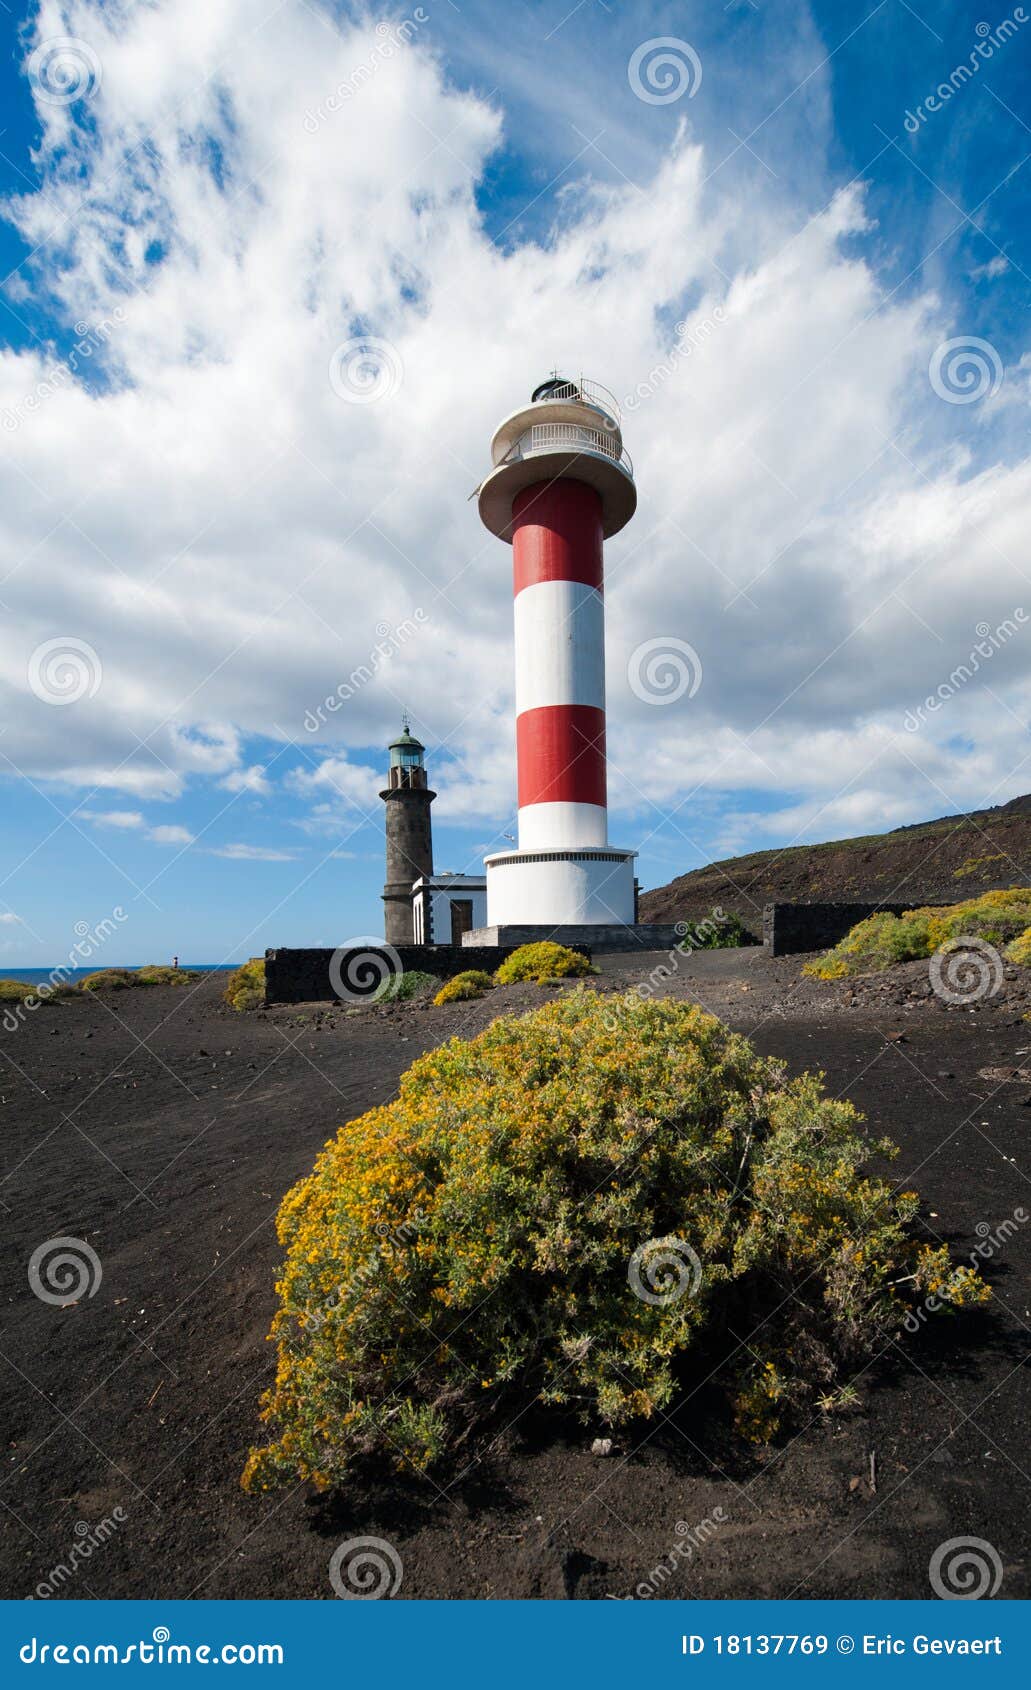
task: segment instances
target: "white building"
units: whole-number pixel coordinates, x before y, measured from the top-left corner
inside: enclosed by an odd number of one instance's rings
[[[414,944],[462,945],[464,933],[485,925],[487,906],[486,877],[444,872],[421,877],[414,882],[412,898],[414,925]]]

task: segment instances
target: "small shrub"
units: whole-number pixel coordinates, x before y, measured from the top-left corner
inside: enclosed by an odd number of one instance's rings
[[[1006,960],[1019,966],[1031,966],[1031,926],[1029,926],[1012,940],[1006,948],[1005,953]]]
[[[849,934],[819,960],[805,965],[803,972],[820,979],[831,980],[879,972],[895,963],[930,957],[948,940],[962,936],[976,936],[995,946],[1017,939],[1031,924],[1031,887],[992,892],[949,906],[915,908],[899,916],[882,911],[857,924]]]
[[[424,995],[437,984],[437,977],[429,972],[418,970],[409,970],[402,973],[398,980],[396,988],[390,995],[395,1001],[410,1001]]]
[[[103,991],[114,991],[128,989],[134,984],[133,971],[125,968],[107,968],[95,972],[85,977],[79,984],[79,988],[84,992]]]
[[[679,942],[678,949],[687,952],[704,949],[736,948],[753,945],[757,942],[736,914],[721,915],[717,918],[711,917],[700,918],[697,922],[688,923],[685,935]]]
[[[144,965],[135,971],[134,982],[142,986],[180,986],[199,977],[197,971],[180,968],[175,968],[170,965]]]
[[[434,1004],[439,1006],[456,1001],[478,998],[491,988],[492,982],[490,975],[482,970],[466,970],[454,976],[444,984],[434,997]]]
[[[574,1411],[593,1427],[652,1417],[668,1405],[678,1385],[718,1378],[740,1434],[768,1440],[782,1420],[829,1393],[900,1330],[914,1301],[934,1293],[937,1307],[984,1301],[990,1291],[969,1268],[952,1269],[947,1249],[913,1235],[918,1197],[862,1170],[870,1151],[851,1104],[827,1097],[812,1074],[795,1079],[695,1005],[584,992],[566,995],[523,1017],[502,1016],[474,1040],[453,1039],[417,1060],[402,1078],[399,1097],[343,1127],[280,1207],[277,1230],[286,1252],[271,1335],[278,1341],[277,1380],[262,1402],[274,1440],[251,1454],[242,1479],[248,1491],[306,1478],[322,1489],[340,1480],[358,1455],[380,1453],[421,1470],[456,1449],[492,1417],[512,1418],[534,1401]]]
[[[503,985],[524,981],[540,982],[587,975],[593,972],[590,962],[581,954],[553,941],[543,941],[520,946],[497,969],[494,976],[495,983]]]
[[[34,984],[14,979],[0,979],[0,1003],[18,1003],[37,1002],[41,1004],[53,1004],[58,998],[72,995],[74,988],[66,984],[51,984],[47,979]]]
[[[265,1002],[265,958],[252,958],[231,973],[223,997],[226,1004],[235,1011],[245,1011],[263,1007]]]

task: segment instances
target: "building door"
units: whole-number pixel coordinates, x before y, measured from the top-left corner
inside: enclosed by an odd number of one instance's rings
[[[463,934],[471,930],[473,925],[473,905],[472,900],[453,899],[450,904],[451,918],[451,944],[461,946]]]

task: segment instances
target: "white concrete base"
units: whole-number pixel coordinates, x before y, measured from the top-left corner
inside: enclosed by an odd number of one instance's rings
[[[634,861],[637,853],[610,847],[583,847],[497,853],[485,859],[487,886],[487,926],[633,925],[634,916]]]

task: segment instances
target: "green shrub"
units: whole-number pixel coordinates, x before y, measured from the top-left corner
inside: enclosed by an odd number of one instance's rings
[[[396,987],[390,995],[395,1001],[410,1001],[427,994],[429,990],[437,984],[437,977],[429,972],[418,970],[406,970],[398,978]]]
[[[180,986],[199,977],[197,971],[180,968],[175,968],[170,965],[145,965],[134,971],[134,983],[144,986],[155,986],[159,985]]]
[[[503,985],[524,981],[541,981],[587,975],[593,972],[590,962],[581,954],[553,941],[543,941],[520,946],[497,969],[494,976],[495,983]]]
[[[133,971],[125,968],[107,968],[92,973],[79,982],[79,989],[86,992],[101,991],[114,991],[128,989],[134,984]]]
[[[226,1004],[235,1011],[245,1011],[263,1007],[265,1002],[265,958],[252,958],[231,973],[223,997]]]
[[[895,963],[930,957],[948,940],[968,935],[997,946],[1018,938],[1031,924],[1031,887],[992,892],[949,906],[916,908],[899,916],[879,912],[856,925],[849,934],[819,960],[805,965],[803,972],[817,978],[831,980],[881,971]]]
[[[757,941],[736,914],[726,915],[721,912],[716,916],[701,918],[697,921],[686,923],[686,933],[677,946],[680,950],[688,952],[703,949],[735,948],[754,945]]]
[[[75,989],[67,984],[52,984],[45,980],[34,984],[14,979],[5,978],[0,980],[0,1002],[15,1003],[38,1002],[42,1004],[53,1003],[57,998],[70,996]]]
[[[434,1004],[440,1006],[456,1001],[478,998],[491,988],[492,982],[490,975],[482,970],[465,970],[449,979],[434,996]]]
[[[1005,954],[1007,960],[1019,966],[1031,966],[1031,925],[1008,944]]]
[[[869,1152],[851,1104],[826,1097],[814,1075],[795,1079],[695,1005],[579,991],[521,1017],[501,1017],[473,1040],[453,1039],[417,1060],[402,1078],[399,1097],[344,1126],[282,1203],[277,1226],[286,1254],[272,1334],[278,1344],[277,1380],[262,1402],[274,1441],[251,1453],[242,1480],[249,1491],[308,1478],[321,1488],[338,1481],[358,1454],[380,1452],[421,1469],[454,1449],[490,1417],[510,1419],[533,1401],[574,1410],[593,1427],[652,1417],[670,1404],[677,1383],[700,1384],[716,1371],[740,1434],[761,1441],[900,1330],[913,1299],[931,1293],[952,1306],[985,1300],[989,1290],[969,1268],[951,1269],[947,1248],[921,1243],[912,1233],[918,1197],[861,1171]]]

